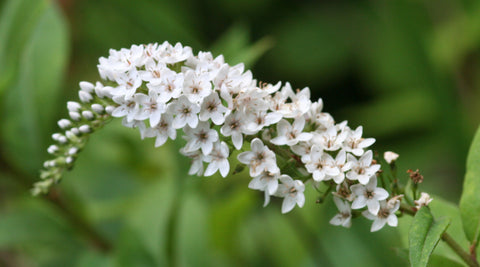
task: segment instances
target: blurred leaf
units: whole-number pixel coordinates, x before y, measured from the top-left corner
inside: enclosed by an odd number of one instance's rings
[[[212,54],[217,55],[221,54],[225,56],[225,60],[228,64],[233,65],[240,63],[244,63],[247,69],[251,67],[266,51],[273,47],[274,43],[272,37],[265,37],[250,45],[249,38],[250,32],[244,24],[237,24],[233,26],[215,42],[211,48]]]
[[[275,37],[275,46],[270,53],[267,54],[265,64],[275,72],[283,80],[299,80],[303,81],[311,86],[312,82],[326,80],[330,80],[336,72],[345,66],[349,55],[349,44],[347,41],[348,37],[342,34],[345,30],[343,23],[343,19],[348,16],[349,12],[348,7],[342,7],[340,11],[334,8],[330,9],[329,8],[318,10],[315,6],[310,9],[290,14],[282,18],[280,22],[276,24]]]
[[[45,11],[50,6],[50,1],[44,0],[10,0],[3,3],[3,10],[0,15],[0,62],[3,62],[0,65],[0,97],[4,91],[13,83],[18,71],[18,65],[21,57],[24,53],[25,46],[28,44],[35,30]]]
[[[69,224],[58,212],[45,202],[39,199],[35,199],[29,196],[25,198],[15,201],[12,206],[12,211],[2,213],[0,221],[0,248],[10,249],[15,248],[21,250],[22,254],[40,266],[65,266],[74,261],[79,254],[83,249],[85,244],[78,238],[77,234]]]
[[[450,224],[450,219],[446,218],[442,218],[435,220],[427,207],[423,207],[416,213],[409,232],[409,256],[410,262],[414,267],[427,266],[429,258],[440,239],[443,233]]]
[[[78,267],[89,267],[93,266],[98,267],[112,267],[114,266],[112,261],[110,257],[94,252],[90,251],[89,251],[79,257],[79,258],[76,262],[75,266]]]
[[[436,115],[435,104],[429,93],[424,90],[418,90],[410,92],[400,92],[395,95],[390,95],[379,98],[363,105],[359,105],[345,109],[342,114],[349,114],[348,119],[351,124],[356,125],[363,125],[369,135],[374,136],[378,138],[384,136],[392,136],[401,132],[407,132],[411,130],[425,129],[431,127]],[[343,115],[345,118],[347,115]]]
[[[37,171],[40,167],[47,146],[45,142],[51,132],[54,120],[58,118],[56,111],[61,80],[62,80],[67,59],[68,46],[67,41],[67,31],[64,20],[53,1],[42,0],[33,2],[41,2],[45,6],[35,22],[35,26],[30,35],[26,37],[25,45],[20,52],[19,72],[15,80],[6,92],[1,112],[2,116],[2,125],[1,130],[4,152],[9,160],[20,169],[36,175]],[[14,53],[14,51],[8,51],[5,53]],[[25,18],[25,13],[20,15]]]
[[[178,223],[175,227],[175,250],[176,264],[179,266],[214,266],[218,256],[211,243],[207,218],[208,216],[208,210],[203,199],[193,191],[186,191],[178,214]]]
[[[130,205],[125,213],[126,224],[121,234],[116,255],[117,263],[123,266],[137,266],[141,265],[148,266],[164,266],[168,264],[168,256],[166,253],[168,238],[168,227],[174,199],[173,181],[172,177],[165,177],[154,184],[147,186],[143,192],[139,194],[134,204]]]
[[[467,160],[467,168],[463,187],[463,191],[460,202],[460,208],[461,216],[465,233],[469,241],[476,244],[479,240],[480,230],[480,157],[480,127],[479,127],[471,145]]]
[[[237,244],[230,241],[235,239],[243,220],[247,217],[249,211],[251,211],[251,207],[256,203],[249,192],[243,188],[238,187],[238,189],[227,199],[218,203],[212,210],[211,222],[212,226],[212,235],[213,241],[216,247],[230,254],[234,254],[235,249],[237,248]]]
[[[468,56],[468,53],[476,50],[480,41],[480,6],[477,1],[475,7],[471,7],[468,11],[461,12],[457,12],[454,17],[441,24],[435,31],[431,43],[431,49],[428,50],[436,64],[441,67],[454,68],[458,68],[464,57]]]

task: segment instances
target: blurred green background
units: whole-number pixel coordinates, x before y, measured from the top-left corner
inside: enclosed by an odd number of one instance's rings
[[[56,120],[67,116],[66,101],[76,99],[79,81],[99,81],[96,66],[99,57],[108,55],[108,48],[118,49],[135,44],[169,41],[191,46],[194,51],[211,51],[216,55],[223,54],[230,64],[245,62],[258,80],[269,82],[290,81],[295,88],[311,87],[313,100],[323,98],[326,110],[338,121],[348,120],[352,128],[363,124],[365,136],[377,138],[374,149],[381,155],[386,149],[399,153],[399,174],[406,180],[406,169],[419,169],[426,178],[422,189],[456,204],[460,195],[468,146],[480,119],[480,2],[475,0],[310,1],[264,0],[225,1],[217,0],[136,1],[126,0],[5,0],[0,2],[0,266],[407,266],[400,232],[388,227],[377,233],[369,233],[371,221],[356,219],[351,229],[333,227],[327,223],[336,212],[332,201],[322,205],[315,204],[316,192],[308,187],[305,207],[284,215],[280,214],[280,202],[276,200],[263,209],[263,194],[246,188],[250,178],[244,173],[223,178],[216,176],[207,178],[191,177],[186,174],[189,162],[178,155],[178,143],[172,142],[156,150],[152,140],[141,141],[136,131],[122,127],[117,119],[93,136],[74,168],[47,198],[32,198],[28,190],[37,179],[52,133],[58,131]]]

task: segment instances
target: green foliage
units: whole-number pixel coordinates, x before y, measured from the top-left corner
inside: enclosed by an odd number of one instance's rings
[[[450,219],[446,218],[434,219],[430,211],[427,207],[422,207],[416,214],[413,220],[409,233],[409,255],[410,263],[415,267],[426,266],[433,251],[437,244],[440,240],[442,235],[450,223]]]
[[[479,128],[472,142],[468,156],[467,163],[467,169],[463,187],[463,191],[460,202],[460,208],[464,230],[467,237],[471,244],[478,244],[480,233],[480,156],[480,128]]]
[[[6,23],[1,25],[0,36],[6,36],[0,39],[3,45],[0,44],[0,58],[4,56],[0,69],[6,67],[5,71],[0,71],[0,76],[5,78],[3,83],[0,87],[0,91],[4,90],[2,110],[2,114],[9,114],[0,119],[2,125],[0,133],[8,142],[3,143],[3,153],[7,154],[7,159],[13,164],[32,174],[37,174],[45,155],[44,150],[57,118],[58,102],[60,94],[60,84],[64,77],[64,72],[67,60],[68,48],[68,35],[64,19],[56,6],[50,1],[45,0],[37,1],[25,1],[9,1],[5,11],[11,16],[10,21],[3,17]],[[21,30],[21,36],[12,33],[17,29]],[[29,159],[25,161],[27,154]],[[10,38],[11,33],[14,37]]]
[[[305,207],[286,215],[280,215],[280,203],[274,198],[268,207],[262,208],[263,194],[246,188],[250,179],[244,172],[223,179],[219,176],[200,178],[186,176],[188,165],[178,157],[178,144],[171,143],[154,150],[152,139],[141,141],[136,131],[122,127],[116,120],[94,135],[80,155],[75,168],[56,189],[67,205],[67,210],[77,215],[80,221],[72,220],[67,213],[41,198],[32,198],[28,191],[46,154],[51,135],[56,129],[55,121],[66,116],[65,102],[77,99],[78,82],[82,80],[95,81],[99,79],[96,68],[99,56],[106,56],[109,48],[119,48],[141,43],[171,41],[180,41],[197,51],[206,50],[223,55],[230,64],[244,62],[258,80],[270,82],[289,81],[294,88],[308,86],[312,89],[312,99],[323,97],[326,111],[339,120],[349,120],[350,126],[364,125],[365,136],[376,137],[375,151],[392,150],[399,153],[398,170],[400,180],[406,180],[405,170],[419,168],[425,179],[419,190],[445,196],[450,202],[435,196],[430,206],[434,218],[445,216],[452,219],[447,231],[464,248],[478,238],[478,208],[478,158],[472,145],[462,200],[460,204],[466,239],[456,202],[460,194],[466,151],[474,129],[480,121],[480,80],[478,15],[480,6],[476,1],[352,1],[318,2],[188,0],[166,1],[142,0],[88,0],[82,1],[8,0],[2,2],[0,19],[0,266],[166,266],[170,265],[259,266],[404,266],[391,247],[407,247],[409,227],[413,219],[403,215],[397,229],[387,227],[378,233],[369,233],[371,221],[356,219],[351,229],[330,226],[327,221],[337,212],[329,197],[321,206],[314,203],[318,196],[308,184]],[[431,255],[429,266],[461,266],[459,258],[441,241]],[[109,250],[98,249],[83,227],[87,227],[112,246]]]

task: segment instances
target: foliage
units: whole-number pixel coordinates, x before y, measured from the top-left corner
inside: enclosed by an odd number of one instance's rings
[[[211,50],[225,55],[228,62],[247,61],[257,77],[266,81],[289,81],[296,87],[310,86],[315,98],[322,97],[329,112],[353,125],[364,125],[365,135],[377,137],[377,151],[392,150],[400,154],[398,169],[400,180],[409,177],[403,172],[408,168],[420,168],[425,178],[422,188],[457,204],[460,194],[468,145],[479,122],[480,98],[479,23],[480,3],[468,0],[364,2],[342,1],[331,3],[272,1],[196,1],[192,0],[166,1],[93,0],[81,1],[6,0],[0,6],[0,242],[0,266],[121,266],[190,265],[221,266],[243,265],[316,266],[404,266],[392,248],[406,247],[409,219],[404,216],[399,223],[399,231],[392,229],[373,234],[369,233],[370,222],[366,220],[347,231],[327,224],[335,212],[332,206],[315,204],[314,192],[308,192],[305,207],[283,216],[278,213],[279,206],[261,207],[263,195],[245,189],[249,181],[247,174],[242,173],[223,179],[215,177],[200,180],[186,175],[186,162],[176,157],[178,148],[174,143],[155,150],[151,141],[140,142],[136,132],[125,129],[115,121],[90,139],[75,168],[58,187],[56,198],[65,206],[60,206],[50,198],[32,198],[28,191],[40,169],[55,121],[65,116],[64,103],[77,92],[79,80],[97,80],[96,66],[98,57],[106,55],[109,48],[118,49],[136,43],[180,41],[196,50]],[[447,231],[465,248],[478,237],[477,224],[468,220],[478,209],[478,195],[466,189],[460,207],[468,240],[463,236],[458,207],[435,196],[431,207],[435,220],[445,215],[453,220]],[[431,263],[457,263],[461,260],[440,242],[431,257]],[[470,152],[465,188],[470,189],[478,182],[475,152]],[[477,137],[470,151],[478,150]]]

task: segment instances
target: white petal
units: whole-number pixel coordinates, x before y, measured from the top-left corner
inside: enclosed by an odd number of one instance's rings
[[[385,225],[386,221],[385,219],[377,219],[379,218],[375,219],[371,227],[371,232],[374,232],[380,230]]]
[[[340,214],[338,214],[334,216],[329,222],[330,224],[335,225],[342,225],[344,221],[343,218],[344,217]]]
[[[243,152],[238,155],[237,157],[240,162],[249,165],[252,160],[255,154],[250,151],[246,151],[248,152]]]
[[[243,135],[241,133],[235,132],[233,133],[232,134],[232,141],[234,145],[237,150],[240,150],[243,144]]]
[[[380,205],[378,201],[374,199],[368,199],[366,202],[368,207],[368,211],[372,214],[377,215],[380,208]]]
[[[282,209],[281,211],[283,214],[288,212],[292,210],[295,206],[296,203],[294,199],[288,196],[284,198],[282,205]]]
[[[385,189],[381,188],[376,188],[374,191],[374,195],[375,199],[380,200],[385,200],[389,195],[389,194]]]
[[[222,177],[226,177],[228,175],[230,167],[229,162],[227,159],[225,159],[218,163],[220,173]]]
[[[217,163],[213,162],[209,164],[204,173],[204,176],[210,176],[214,174],[218,169]]]
[[[365,207],[367,205],[367,201],[365,197],[362,195],[358,195],[353,202],[351,208],[354,209],[359,209]]]
[[[390,214],[387,218],[387,223],[392,227],[396,227],[398,224],[398,220],[395,214]]]
[[[297,192],[296,200],[297,204],[300,208],[304,206],[305,202],[305,197],[303,193],[301,193]]]

